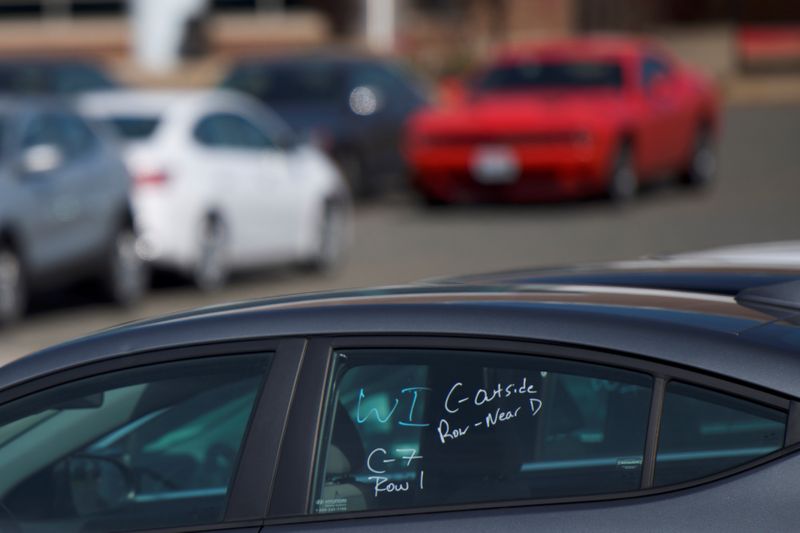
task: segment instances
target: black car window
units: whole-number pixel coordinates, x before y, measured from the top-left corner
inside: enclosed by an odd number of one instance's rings
[[[325,425],[318,455],[312,513],[324,513],[405,508],[518,499],[601,494],[639,489],[651,393],[651,379],[648,375],[602,366],[541,357],[475,352],[407,350],[342,350],[337,354],[325,415]]]
[[[29,94],[45,92],[49,91],[50,80],[46,69],[34,64],[5,64],[0,66],[0,92],[16,94]]]
[[[53,69],[53,80],[55,92],[65,94],[71,94],[85,91],[110,89],[116,87],[113,82],[95,67],[89,65],[75,64],[59,65]]]
[[[195,140],[206,146],[217,148],[231,148],[257,150],[272,147],[273,143],[261,130],[246,119],[233,113],[216,113],[202,118],[198,123],[194,131]]]
[[[655,474],[655,485],[662,486],[693,480],[724,471],[780,449],[783,445],[787,416],[785,412],[742,399],[679,382],[668,383],[665,398],[659,440]]]
[[[220,522],[223,518],[229,489],[250,415],[271,358],[267,354],[208,358],[139,367],[75,381],[27,396],[0,407],[0,524],[23,531],[108,531],[157,528]]]
[[[475,87],[478,91],[513,91],[539,89],[550,89],[621,88],[623,84],[622,66],[616,62],[566,61],[568,62],[533,62],[519,63],[496,66],[476,80]]]
[[[288,101],[334,102],[340,94],[340,69],[334,64],[310,61],[291,64],[264,65],[260,64],[246,64],[236,67],[222,83],[223,87],[234,89],[248,93],[266,102],[277,103]]]

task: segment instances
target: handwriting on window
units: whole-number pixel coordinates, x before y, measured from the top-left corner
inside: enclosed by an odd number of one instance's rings
[[[376,407],[374,403],[369,402],[369,394],[363,387],[359,390],[356,403],[355,420],[358,425],[378,424],[420,428],[434,431],[439,445],[447,446],[454,441],[465,439],[478,433],[492,431],[499,426],[519,423],[536,417],[543,408],[543,402],[538,396],[536,385],[525,376],[521,380],[509,383],[499,382],[490,387],[469,387],[460,381],[454,382],[442,399],[437,400],[435,392],[431,388],[420,386],[405,387],[398,391],[383,408]],[[413,490],[424,490],[425,484],[424,458],[417,448],[404,446],[393,447],[386,446],[372,449],[367,455],[365,466],[369,473],[368,479],[376,498],[384,494],[407,492]],[[542,379],[546,378],[547,372],[540,372]]]

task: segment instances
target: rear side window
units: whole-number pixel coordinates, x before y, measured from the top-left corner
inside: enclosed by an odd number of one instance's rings
[[[292,101],[332,102],[341,94],[341,71],[333,64],[310,62],[300,62],[296,64],[257,65],[259,64],[238,66],[222,84],[223,87],[234,89],[250,94],[263,101],[276,103]]]
[[[597,365],[550,358],[478,352],[407,350],[344,350],[337,354],[318,459],[312,513],[345,512],[620,492],[639,489],[651,394],[651,378],[644,374]]]
[[[667,387],[660,431],[655,474],[655,486],[663,486],[697,479],[730,469],[777,450],[783,447],[787,417],[785,412],[746,400],[678,382],[670,382]]]
[[[200,143],[211,148],[228,148],[250,150],[270,148],[273,144],[266,134],[248,120],[238,115],[231,113],[217,113],[205,117],[198,122],[194,132],[195,139]]]
[[[229,489],[251,413],[272,356],[268,354],[218,357],[145,366],[67,383],[8,403],[0,408],[0,510],[0,530],[85,532],[159,528],[219,522],[223,519]]]

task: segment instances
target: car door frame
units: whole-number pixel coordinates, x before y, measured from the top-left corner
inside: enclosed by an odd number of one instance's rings
[[[70,368],[31,379],[0,392],[0,405],[28,395],[78,380],[138,367],[217,356],[274,353],[273,358],[251,414],[239,454],[239,460],[232,479],[223,522],[192,526],[192,530],[205,531],[227,530],[231,528],[253,528],[255,532],[262,524],[269,506],[271,490],[285,427],[306,345],[306,339],[293,337],[243,341],[233,341],[195,345],[187,345],[127,354]],[[186,531],[187,526],[150,529],[146,531],[164,533]]]
[[[756,467],[800,450],[800,401],[793,401],[776,393],[699,370],[686,368],[648,358],[644,355],[619,353],[598,348],[555,344],[536,340],[498,338],[477,333],[473,336],[433,335],[403,335],[321,336],[309,337],[297,386],[304,394],[295,396],[291,406],[271,495],[265,526],[298,523],[311,523],[373,517],[394,517],[444,512],[531,507],[568,503],[591,503],[634,500],[645,496],[663,494],[710,483]],[[320,436],[324,426],[325,405],[335,350],[357,348],[481,351],[500,354],[539,356],[590,363],[646,373],[654,377],[642,469],[643,482],[640,488],[632,491],[595,495],[513,500],[462,504],[451,504],[421,508],[410,508],[329,514],[310,514],[310,508]],[[662,487],[653,487],[660,424],[667,382],[674,380],[696,385],[783,409],[787,412],[787,425],[784,446],[772,453],[734,468],[695,480]]]

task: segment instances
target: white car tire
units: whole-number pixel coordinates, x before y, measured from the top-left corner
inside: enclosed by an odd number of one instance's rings
[[[105,287],[109,298],[114,304],[124,307],[130,307],[142,300],[148,289],[150,280],[149,269],[147,265],[140,255],[138,248],[138,238],[134,230],[129,227],[124,227],[118,231],[112,243],[107,262],[105,277]]]
[[[228,233],[223,222],[217,218],[210,218],[204,225],[199,238],[198,253],[192,275],[193,281],[198,288],[208,292],[218,290],[225,286],[228,280],[229,274],[228,245]]]
[[[328,272],[337,269],[344,260],[347,237],[348,220],[349,214],[347,208],[339,203],[332,201],[328,201],[323,208],[323,212],[319,218],[318,226],[317,251],[309,265],[312,270],[323,272]]]

